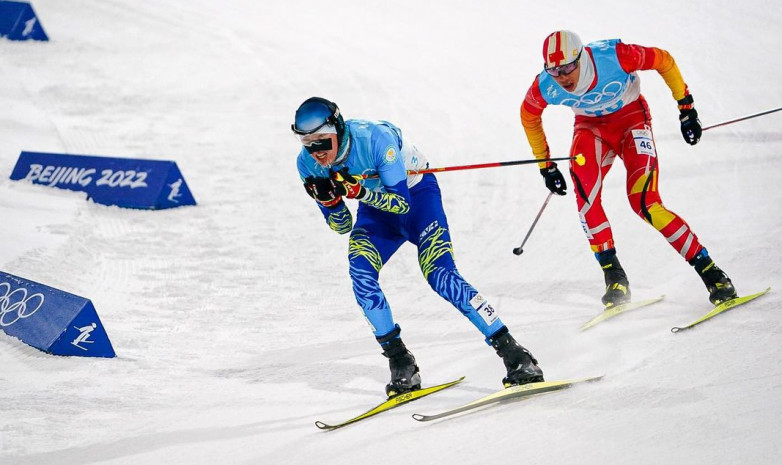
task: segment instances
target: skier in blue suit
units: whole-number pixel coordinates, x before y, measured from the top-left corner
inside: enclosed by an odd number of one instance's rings
[[[386,387],[388,397],[420,388],[421,380],[416,361],[401,339],[399,325],[395,323],[388,303],[379,285],[378,279],[381,268],[404,242],[409,242],[417,247],[421,271],[433,290],[457,308],[482,334],[503,360],[508,374],[503,380],[505,387],[543,380],[543,374],[534,357],[514,339],[486,299],[459,274],[454,262],[452,245],[438,184],[434,174],[407,173],[429,167],[426,159],[403,135],[399,128],[385,121],[344,120],[336,104],[323,98],[313,97],[303,102],[296,112],[292,129],[303,145],[297,159],[298,170],[306,191],[317,203],[329,227],[340,234],[350,233],[348,256],[349,270],[355,296],[373,330],[375,336],[389,362],[391,380]],[[355,225],[343,198],[359,200]]]

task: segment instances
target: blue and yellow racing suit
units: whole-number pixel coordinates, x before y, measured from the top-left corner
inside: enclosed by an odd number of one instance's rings
[[[340,234],[350,232],[348,256],[349,270],[355,296],[378,340],[397,330],[391,310],[378,281],[380,270],[403,243],[410,242],[418,248],[419,265],[425,278],[435,292],[451,303],[476,326],[487,339],[504,327],[496,312],[483,296],[459,274],[454,262],[453,248],[437,180],[433,174],[407,174],[407,170],[419,170],[428,167],[426,159],[402,134],[401,129],[385,121],[346,120],[349,144],[349,152],[343,163],[327,168],[318,165],[304,148],[299,155],[297,165],[302,180],[310,176],[326,177],[346,166],[351,174],[369,176],[361,182],[371,193],[359,203],[355,225],[346,205],[342,201],[332,207],[319,206],[329,226]]]

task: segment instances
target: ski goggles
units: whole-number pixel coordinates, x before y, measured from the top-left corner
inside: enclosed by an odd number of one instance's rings
[[[298,135],[304,135],[316,133],[331,122],[327,120],[319,124],[314,124],[310,126],[312,127],[306,128],[298,128],[295,123],[291,125],[291,128],[294,133]]]
[[[544,68],[547,73],[553,77],[563,76],[572,73],[577,67],[580,59],[581,53],[580,51],[575,61],[564,65],[548,68]]]
[[[308,137],[304,136],[300,136],[301,142],[307,151],[308,153],[312,154],[318,152],[331,150],[333,145],[332,142],[332,138],[330,137],[323,139],[312,139]],[[304,140],[309,139],[311,140]]]
[[[320,118],[306,119],[302,122],[300,122],[300,127],[295,123],[291,125],[291,129],[296,135],[301,136],[310,134],[333,133],[337,133],[335,125],[334,126],[336,120],[332,117],[328,117],[321,121]]]

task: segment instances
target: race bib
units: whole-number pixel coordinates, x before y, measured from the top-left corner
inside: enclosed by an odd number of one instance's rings
[[[498,315],[496,311],[481,294],[476,294],[470,301],[471,306],[476,309],[477,312],[488,326],[489,326],[498,319]]]
[[[656,155],[654,144],[651,131],[643,129],[644,130],[632,130],[632,134],[636,150],[639,155],[647,155],[653,157],[657,156]]]

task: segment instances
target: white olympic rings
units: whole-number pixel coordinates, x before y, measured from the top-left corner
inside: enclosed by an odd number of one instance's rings
[[[27,289],[22,287],[12,290],[11,284],[3,281],[0,285],[0,327],[7,327],[12,325],[21,319],[27,318],[31,316],[41,308],[45,299],[43,294],[39,293],[28,295]],[[37,305],[34,300],[37,299]]]

